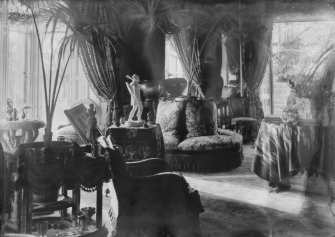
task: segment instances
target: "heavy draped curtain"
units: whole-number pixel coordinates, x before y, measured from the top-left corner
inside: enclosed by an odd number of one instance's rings
[[[177,33],[172,35],[171,42],[173,46],[176,51],[182,67],[185,77],[187,81],[187,95],[196,95],[202,97],[200,98],[205,98],[205,96],[200,85],[201,64],[200,59],[200,53],[202,46],[199,45],[197,32],[197,28],[194,26],[190,29],[182,29]]]
[[[271,19],[265,18],[263,19],[242,21],[240,30],[235,30],[227,36],[226,46],[228,54],[228,63],[230,72],[236,75],[239,75],[240,47],[240,41],[241,43],[242,67],[243,83],[245,83],[244,93],[245,109],[246,116],[252,117],[258,119],[262,119],[264,115],[259,95],[259,89],[262,83],[265,71],[268,64],[271,53],[272,25]]]
[[[172,44],[176,51],[179,59],[181,63],[182,69],[188,83],[188,95],[192,94],[191,93],[192,82],[198,83],[199,81],[200,69],[199,50],[195,31],[187,29],[182,29],[177,33],[172,35],[171,40]]]
[[[242,65],[243,79],[246,85],[245,91],[244,93],[246,97],[245,102],[245,109],[248,116],[258,119],[262,119],[264,116],[262,105],[259,94],[259,89],[262,83],[265,71],[271,54],[272,24],[271,20],[265,18],[257,22],[249,21],[243,27],[245,35],[242,39]]]
[[[109,102],[106,122],[106,126],[110,126],[112,123],[112,112],[114,108],[118,108],[120,104],[120,92],[119,65],[120,51],[119,51],[117,42],[110,38],[100,32],[92,31],[92,36],[91,38],[92,42],[86,42],[82,44],[79,50],[85,73],[86,74],[91,87],[94,93],[101,99]]]

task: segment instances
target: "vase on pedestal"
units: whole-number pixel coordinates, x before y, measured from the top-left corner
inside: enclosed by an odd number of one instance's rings
[[[150,120],[148,119],[152,120],[147,122],[151,123],[154,123],[156,116],[157,107],[159,98],[163,92],[163,85],[161,84],[163,83],[145,80],[140,82],[139,82],[143,99],[144,112],[146,112],[145,116],[141,115],[144,120]],[[151,113],[149,117],[148,114]]]

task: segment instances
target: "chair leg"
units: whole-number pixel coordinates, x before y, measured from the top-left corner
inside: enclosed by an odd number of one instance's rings
[[[99,185],[96,191],[97,192],[96,207],[97,211],[96,209],[96,224],[97,228],[101,228],[102,226],[102,185]]]
[[[80,189],[79,187],[75,187],[72,192],[72,199],[74,200],[75,204],[72,208],[72,215],[73,217],[77,217],[78,212],[80,209]]]
[[[228,113],[226,105],[224,108],[224,119],[225,129],[227,129],[226,126],[228,127],[229,125],[228,124],[229,120],[228,122],[229,117],[228,119]]]
[[[66,197],[68,196],[67,188],[64,186],[61,187],[62,191],[61,191],[63,196]],[[64,219],[67,215],[67,209],[63,209],[65,210],[61,210],[61,218]]]
[[[17,224],[19,233],[22,233],[22,228],[23,230],[22,223],[22,208],[23,204],[22,206],[23,199],[22,195],[22,191],[21,187],[18,191],[17,196],[18,194],[17,201],[17,210],[16,208],[17,214],[16,212],[17,218]]]
[[[21,224],[22,228],[21,229],[21,233],[31,233],[32,229],[32,191],[28,188],[24,188],[23,195],[23,212],[22,214],[23,218]]]

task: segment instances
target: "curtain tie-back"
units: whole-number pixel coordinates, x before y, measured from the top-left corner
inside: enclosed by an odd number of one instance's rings
[[[194,86],[197,88],[201,87],[200,86],[200,83],[196,83],[198,82],[193,81]]]

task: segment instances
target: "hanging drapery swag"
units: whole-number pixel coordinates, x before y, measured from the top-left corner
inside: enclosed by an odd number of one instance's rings
[[[242,65],[243,79],[246,85],[245,91],[244,93],[246,105],[245,106],[247,115],[254,118],[258,119],[262,119],[264,116],[262,105],[259,94],[259,90],[262,83],[268,62],[271,55],[272,24],[272,22],[270,19],[263,19],[258,22],[245,22],[243,28],[247,30],[244,31],[245,35],[242,39]]]
[[[110,126],[113,120],[112,115],[114,109],[119,107],[120,102],[118,100],[120,99],[119,92],[119,87],[121,83],[119,76],[119,54],[118,43],[112,39],[106,37],[105,35],[93,30],[91,38],[92,42],[86,42],[79,48],[82,61],[84,65],[84,70],[86,74],[91,87],[94,93],[100,98],[106,101],[109,101],[106,122],[106,126]]]

